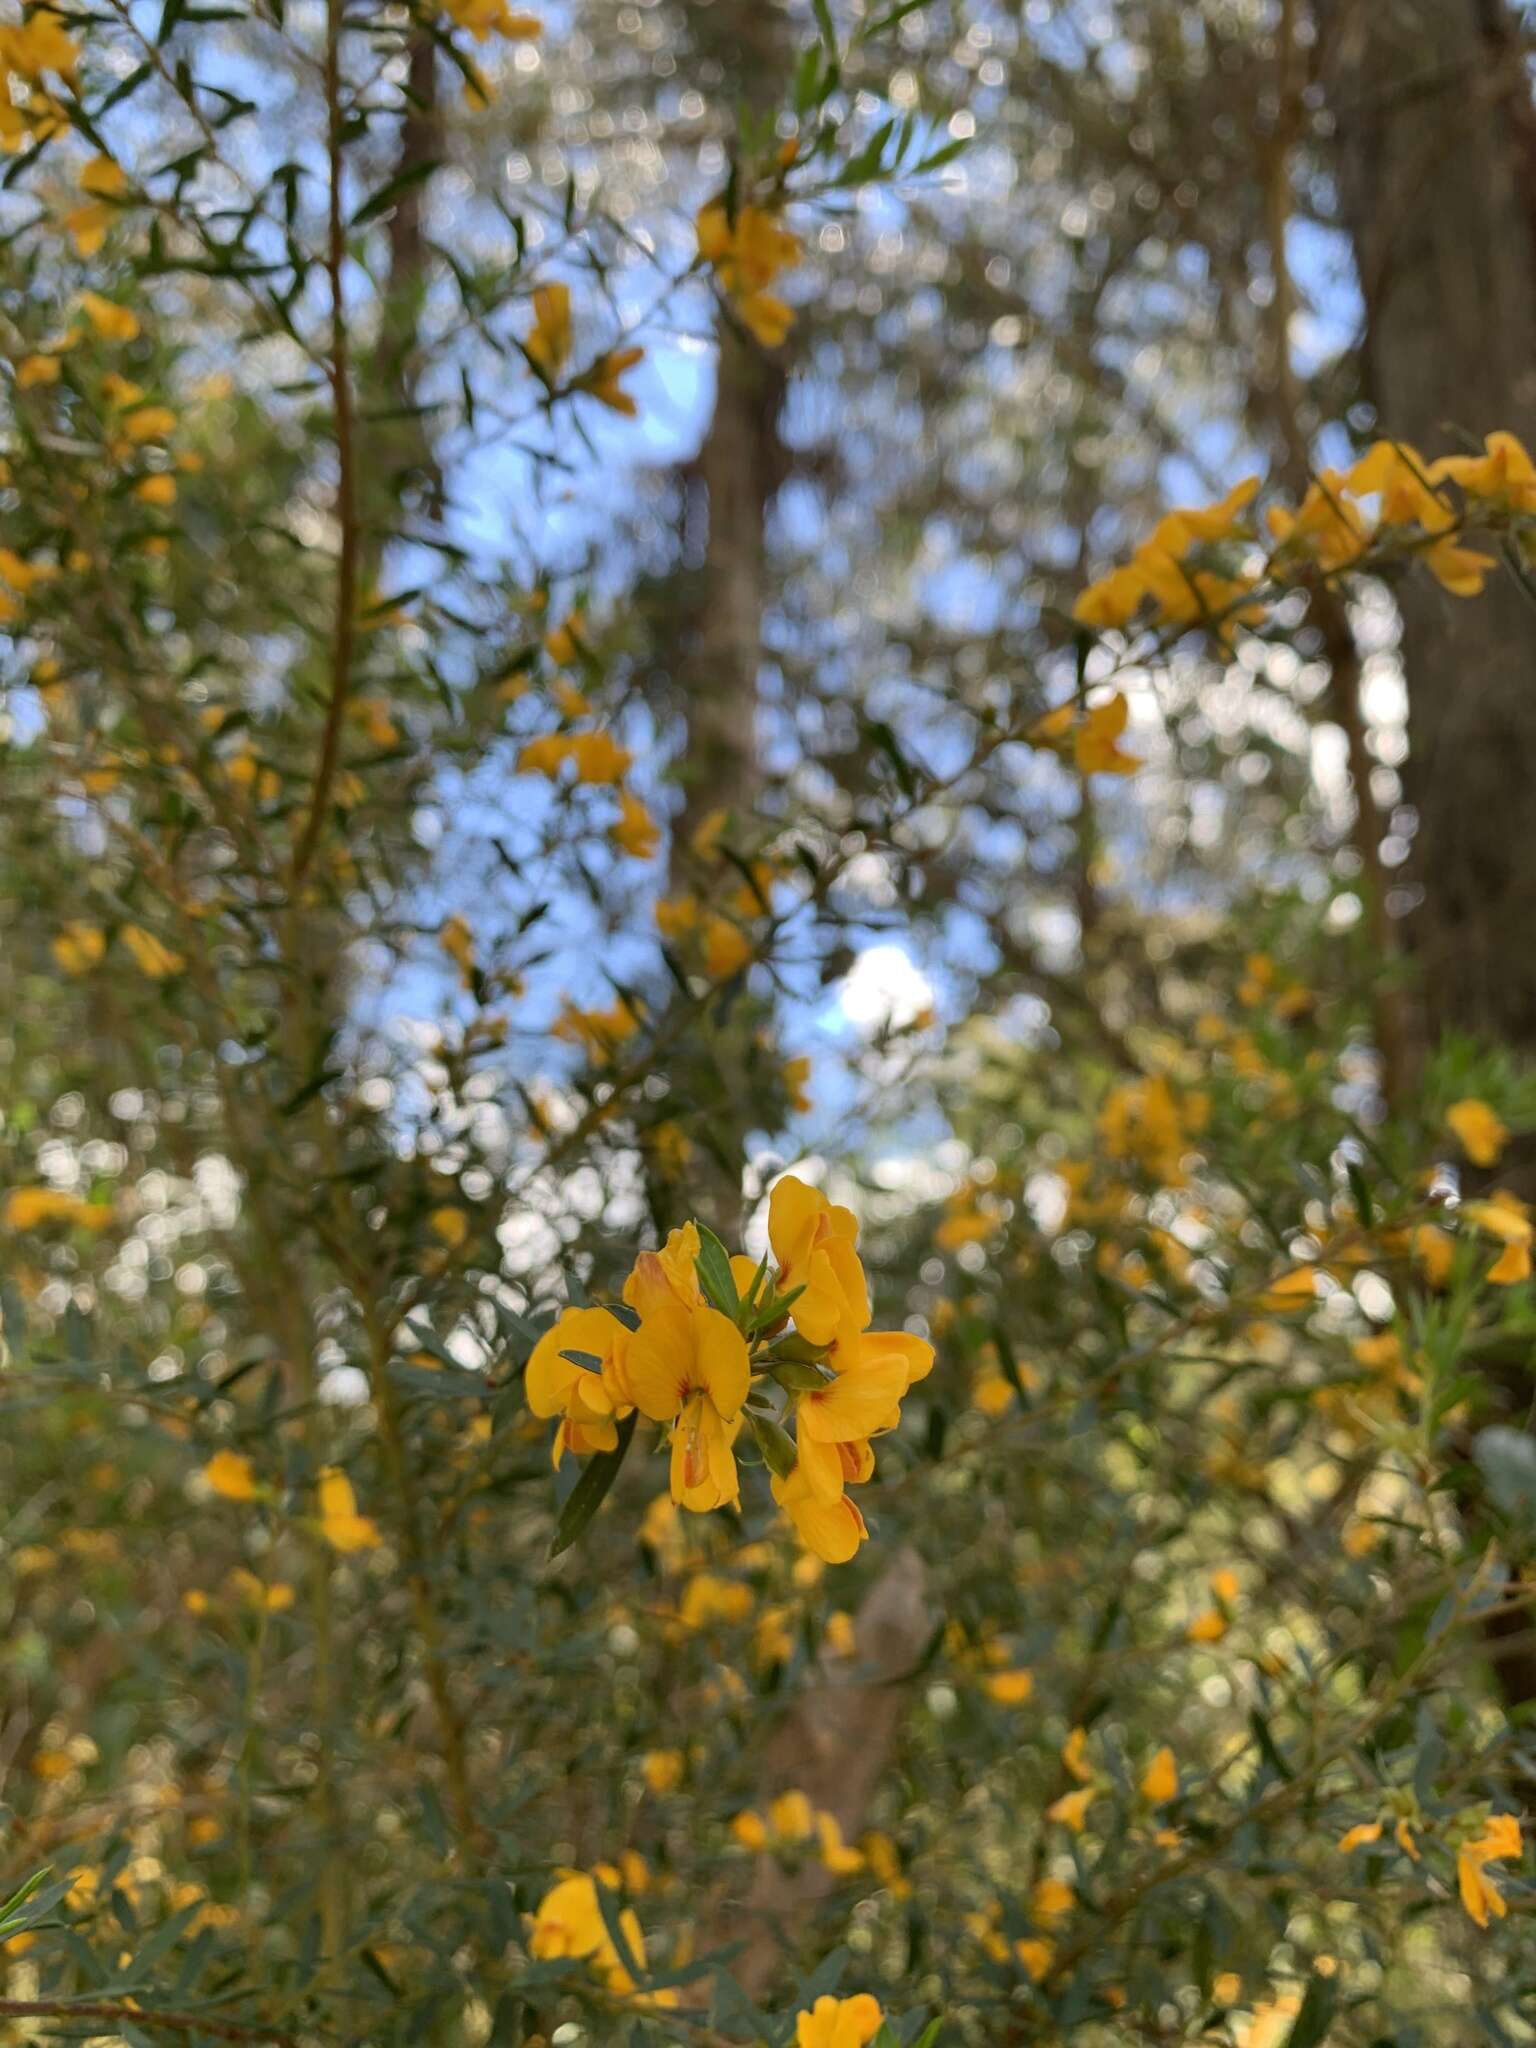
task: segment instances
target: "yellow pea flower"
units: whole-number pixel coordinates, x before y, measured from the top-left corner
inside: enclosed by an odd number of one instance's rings
[[[912,1890],[910,1882],[903,1873],[899,1851],[890,1837],[880,1830],[867,1830],[860,1839],[860,1845],[872,1876],[896,1898],[910,1898]]]
[[[18,1230],[30,1230],[55,1222],[87,1229],[103,1228],[113,1220],[114,1210],[109,1203],[92,1203],[52,1187],[34,1186],[13,1189],[7,1194],[0,1218],[6,1227]]]
[[[1087,1812],[1097,1795],[1096,1787],[1084,1786],[1061,1795],[1046,1810],[1047,1819],[1066,1826],[1076,1833],[1084,1832]]]
[[[260,1498],[261,1490],[251,1458],[226,1448],[217,1452],[202,1469],[202,1478],[212,1491],[221,1498],[238,1502],[249,1502]]]
[[[1310,1263],[1292,1268],[1277,1276],[1259,1296],[1255,1305],[1265,1313],[1273,1315],[1299,1311],[1311,1305],[1317,1294],[1317,1268]]]
[[[683,1752],[677,1749],[647,1751],[641,1762],[641,1773],[648,1790],[657,1796],[663,1796],[677,1789],[683,1779],[685,1764]]]
[[[801,2010],[796,2019],[795,2048],[866,2048],[883,2026],[882,2008],[870,1994],[859,1994],[846,2000],[827,1995],[819,1996],[810,2010]]]
[[[141,331],[141,323],[131,308],[123,307],[93,291],[87,290],[80,293],[78,303],[97,334],[106,340],[125,343],[134,340]]]
[[[451,914],[439,928],[438,939],[443,950],[458,967],[467,987],[471,979],[475,963],[475,948],[472,930],[466,920],[458,914]]]
[[[808,1114],[814,1105],[807,1086],[812,1068],[812,1061],[808,1055],[795,1055],[783,1062],[780,1071],[780,1079],[791,1109],[798,1114]]]
[[[1140,758],[1124,753],[1118,743],[1126,728],[1129,717],[1129,702],[1121,692],[1115,692],[1105,703],[1090,709],[1073,734],[1074,761],[1081,774],[1109,773],[1119,775],[1131,775],[1143,764]]]
[[[511,40],[524,40],[539,36],[543,26],[536,17],[511,11],[506,0],[442,0],[443,11],[459,26],[467,30],[477,42],[484,42],[493,33]]]
[[[769,1240],[778,1267],[777,1288],[780,1293],[803,1289],[789,1311],[796,1329],[810,1344],[830,1344],[845,1321],[862,1331],[870,1317],[869,1291],[857,1253],[858,1222],[850,1209],[829,1203],[821,1192],[792,1175],[784,1175],[772,1188],[769,1207]]]
[[[845,1609],[832,1611],[827,1617],[823,1633],[823,1647],[827,1655],[840,1658],[848,1658],[856,1655],[857,1639],[853,1617]]]
[[[1479,595],[1483,590],[1488,574],[1498,567],[1497,559],[1480,551],[1463,547],[1447,536],[1420,550],[1420,559],[1444,589],[1453,595],[1467,597]]]
[[[1171,1747],[1163,1746],[1156,1752],[1140,1782],[1141,1795],[1150,1803],[1156,1805],[1167,1803],[1177,1796],[1179,1785],[1177,1763]]]
[[[540,1337],[529,1359],[523,1388],[531,1411],[542,1418],[563,1417],[552,1455],[557,1466],[566,1451],[581,1455],[617,1446],[617,1419],[633,1409],[624,1366],[631,1333],[619,1319],[604,1308],[565,1308],[555,1325]],[[577,1364],[567,1353],[579,1353],[599,1361],[595,1368]]]
[[[1283,1993],[1271,2001],[1264,2002],[1255,2008],[1252,2020],[1240,2036],[1239,2048],[1281,2048],[1300,2009],[1301,1999],[1297,1993]]]
[[[864,1868],[865,1859],[860,1850],[846,1843],[840,1825],[835,1816],[823,1810],[816,1815],[816,1833],[821,1863],[830,1874],[841,1876],[855,1874]]]
[[[99,927],[82,921],[72,921],[63,926],[51,943],[51,952],[56,963],[63,972],[76,976],[85,974],[100,962],[106,951],[106,936]]]
[[[285,1612],[294,1605],[294,1587],[284,1582],[265,1583],[258,1575],[243,1567],[236,1567],[229,1575],[229,1584],[247,1605],[260,1612],[271,1614]]]
[[[736,311],[749,332],[763,347],[771,349],[781,346],[794,324],[795,316],[792,308],[776,295],[765,291],[754,291],[736,300]]]
[[[1508,1128],[1489,1105],[1476,1098],[1463,1098],[1450,1106],[1446,1113],[1446,1122],[1470,1162],[1478,1167],[1492,1167],[1502,1154],[1510,1135]]]
[[[1132,565],[1123,565],[1087,586],[1078,596],[1073,605],[1072,616],[1078,623],[1097,630],[1122,629],[1130,623],[1149,595],[1148,586],[1139,571]],[[1030,737],[1035,738],[1042,730],[1038,726]]]
[[[76,181],[80,189],[94,197],[119,197],[126,190],[127,178],[121,166],[109,156],[97,155],[89,160],[80,170]]]
[[[139,970],[149,978],[159,980],[179,973],[185,965],[184,957],[166,946],[153,934],[141,926],[130,924],[123,927],[120,935]]]
[[[567,1957],[587,1961],[613,1991],[629,1992],[634,1984],[622,1963],[599,1906],[595,1877],[580,1872],[566,1874],[538,1904],[529,1936],[529,1952],[539,1960]],[[625,1907],[617,1916],[630,1952],[643,1968],[645,1955],[642,1932],[633,1908]]]
[[[620,790],[620,817],[609,829],[609,837],[621,850],[636,859],[648,860],[654,855],[660,839],[659,827],[645,803],[627,790]]]
[[[629,1341],[625,1372],[633,1402],[650,1420],[672,1423],[671,1489],[677,1504],[703,1512],[738,1498],[738,1484],[732,1446],[741,1426],[741,1411],[751,1380],[746,1340],[728,1317],[704,1303],[657,1298],[642,1313],[641,1327]]]
[[[1429,1286],[1437,1290],[1443,1289],[1449,1281],[1455,1258],[1454,1242],[1447,1232],[1433,1224],[1423,1223],[1414,1227],[1410,1240],[1410,1248],[1414,1261],[1419,1265]]]
[[[164,440],[175,430],[177,419],[175,413],[163,405],[148,404],[137,407],[126,415],[122,423],[122,430],[129,440],[137,445]]]
[[[989,1697],[1000,1704],[1017,1705],[1028,1701],[1034,1690],[1034,1678],[1030,1671],[1020,1668],[991,1673],[982,1680],[982,1687]]]
[[[686,1630],[693,1631],[709,1627],[717,1623],[729,1626],[743,1622],[751,1612],[754,1602],[751,1588],[737,1581],[724,1579],[707,1572],[698,1572],[687,1584],[679,1610],[679,1619]]]
[[[66,28],[61,17],[48,8],[40,7],[20,24],[0,27],[0,63],[34,83],[49,69],[71,80],[79,63],[79,45]]]
[[[567,755],[575,764],[577,782],[590,785],[608,785],[618,783],[627,772],[634,758],[628,750],[619,746],[606,731],[575,735],[566,742]]]
[[[815,1810],[806,1794],[800,1789],[789,1789],[776,1796],[769,1806],[768,1819],[773,1837],[780,1842],[790,1844],[808,1841],[816,1831]]]
[[[569,287],[557,282],[537,287],[533,294],[534,323],[524,345],[527,354],[547,384],[553,384],[570,355],[573,344],[573,332]]]
[[[1491,1816],[1480,1834],[1462,1845],[1457,1854],[1458,1889],[1464,1909],[1479,1928],[1487,1929],[1490,1915],[1501,1919],[1508,1913],[1507,1903],[1486,1870],[1489,1863],[1517,1859],[1522,1855],[1521,1822],[1515,1814],[1503,1813]]]
[[[740,321],[763,347],[774,348],[782,344],[794,322],[793,309],[766,288],[782,271],[798,261],[802,246],[798,238],[781,224],[773,210],[750,203],[741,207],[733,221],[722,201],[713,201],[700,210],[696,223],[699,256],[712,266]]]
[[[1458,485],[1469,497],[1489,500],[1502,509],[1518,511],[1536,510],[1536,466],[1518,438],[1506,431],[1496,431],[1486,436],[1482,456],[1444,456],[1429,466],[1428,476],[1432,482],[1449,481]]]
[[[429,1216],[428,1221],[433,1234],[452,1249],[460,1248],[468,1239],[470,1228],[469,1218],[462,1209],[449,1205],[445,1205],[434,1209]]]
[[[569,736],[556,733],[539,734],[526,742],[520,750],[515,763],[515,772],[519,774],[539,774],[556,781],[567,759],[571,758],[571,741]]]
[[[754,1852],[764,1849],[768,1842],[768,1830],[761,1817],[750,1810],[745,1810],[735,1815],[729,1825],[729,1831],[739,1845]]]
[[[374,1520],[358,1514],[355,1494],[350,1479],[338,1467],[324,1467],[318,1476],[318,1493],[321,1533],[325,1540],[340,1553],[347,1554],[376,1547],[381,1540]]]
[[[1031,1916],[1039,1926],[1049,1928],[1057,1924],[1070,1913],[1075,1902],[1075,1892],[1071,1885],[1057,1878],[1047,1877],[1040,1880],[1032,1890],[1030,1904]]]
[[[772,1474],[770,1484],[774,1498],[791,1521],[801,1541],[816,1556],[827,1563],[837,1564],[849,1561],[868,1536],[868,1528],[856,1503],[844,1492],[828,1503],[808,1483],[803,1459],[797,1462],[786,1480]]]
[[[1337,1847],[1340,1853],[1348,1854],[1358,1847],[1373,1845],[1380,1840],[1384,1830],[1382,1821],[1360,1823],[1350,1827],[1339,1840]]]
[[[1460,1212],[1464,1220],[1503,1244],[1504,1249],[1487,1276],[1492,1283],[1500,1285],[1518,1284],[1530,1278],[1532,1269],[1531,1250],[1533,1231],[1528,1205],[1507,1190],[1497,1190],[1486,1199],[1465,1203]]]
[[[1040,1983],[1050,1970],[1056,1952],[1055,1943],[1036,1937],[1024,1937],[1016,1940],[1013,1946],[1013,1955],[1033,1983]]]
[[[635,399],[621,387],[620,379],[644,358],[644,350],[639,347],[628,347],[607,352],[587,371],[575,380],[572,388],[589,394],[610,409],[625,417],[637,417],[638,409]]]
[[[1087,1729],[1076,1725],[1070,1732],[1060,1753],[1062,1763],[1072,1777],[1082,1784],[1088,1783],[1092,1776],[1092,1771],[1086,1760]]]

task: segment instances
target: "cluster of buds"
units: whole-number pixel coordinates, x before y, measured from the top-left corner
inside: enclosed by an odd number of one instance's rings
[[[693,1221],[672,1232],[660,1252],[641,1252],[624,1286],[622,1304],[566,1309],[536,1345],[527,1367],[526,1394],[535,1415],[560,1418],[553,1454],[622,1456],[640,1416],[667,1427],[672,1500],[701,1513],[740,1502],[735,1446],[745,1427],[770,1471],[772,1494],[809,1550],[830,1563],[851,1559],[869,1531],[849,1489],[868,1481],[874,1470],[873,1438],[896,1427],[907,1389],[932,1369],[933,1346],[915,1334],[870,1330],[871,1308],[853,1214],[791,1175],[773,1188],[769,1213],[770,1254],[759,1261],[729,1254],[711,1231]]]

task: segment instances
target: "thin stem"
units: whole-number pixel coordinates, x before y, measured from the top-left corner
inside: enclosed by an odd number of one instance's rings
[[[299,2041],[299,2035],[273,2027],[218,2020],[203,2014],[148,2010],[131,2001],[98,2001],[78,2002],[65,1999],[0,1999],[0,2018],[44,2018],[98,2022],[117,2028],[152,2028],[190,2036],[201,2035],[224,2041],[275,2044],[275,2048],[288,2048]]]
[[[326,267],[331,297],[331,332],[327,371],[332,391],[337,473],[334,513],[339,535],[327,711],[308,815],[294,852],[291,879],[297,889],[316,853],[339,763],[344,718],[350,689],[356,633],[358,565],[360,546],[355,467],[354,418],[349,339],[344,292],[346,245],[343,199],[345,113],[342,94],[341,49],[344,24],[344,0],[328,0],[324,87],[327,111],[329,180]]]
[[[364,1296],[365,1314],[371,1331],[370,1387],[378,1415],[383,1445],[398,1503],[416,1630],[421,1647],[423,1664],[438,1720],[453,1817],[466,1865],[479,1835],[470,1789],[464,1725],[450,1688],[424,1534],[421,1506],[406,1446],[397,1393],[389,1375],[390,1331],[372,1312],[371,1297]]]

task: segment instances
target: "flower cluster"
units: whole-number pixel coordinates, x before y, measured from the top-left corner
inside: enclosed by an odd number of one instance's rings
[[[864,2048],[875,2039],[883,2024],[883,2015],[879,2003],[869,1994],[859,1994],[843,2000],[827,1994],[819,1997],[812,2008],[799,2012],[796,2022],[795,2048]]]
[[[615,1894],[622,1880],[620,1872],[611,1866],[599,1866],[595,1874],[567,1871],[538,1904],[529,1935],[529,1952],[538,1960],[574,1959],[586,1962],[611,1994],[658,2006],[677,2004],[677,1994],[669,1988],[640,1994],[631,1965],[643,1971],[647,1964],[642,1930],[634,1908],[613,1901],[609,1915],[605,1917],[599,1883]]]
[[[848,1876],[863,1869],[866,1859],[861,1851],[845,1842],[837,1816],[815,1807],[803,1790],[791,1789],[779,1794],[769,1805],[766,1816],[748,1808],[736,1814],[729,1825],[733,1840],[748,1851],[791,1855],[813,1850],[823,1867],[834,1876]]]
[[[41,143],[68,127],[68,116],[61,101],[45,81],[50,72],[72,87],[82,52],[59,14],[39,6],[22,24],[0,27],[0,67],[8,89],[0,95],[0,147],[13,153]]]
[[[672,1232],[660,1252],[641,1252],[623,1288],[623,1306],[568,1308],[540,1339],[528,1362],[525,1393],[535,1415],[561,1418],[553,1455],[617,1451],[624,1421],[637,1413],[669,1430],[672,1501],[699,1513],[739,1500],[735,1444],[747,1426],[770,1470],[773,1495],[808,1548],[830,1563],[847,1561],[869,1532],[849,1489],[870,1479],[875,1465],[870,1439],[895,1427],[905,1392],[932,1368],[933,1347],[909,1333],[872,1331],[869,1291],[858,1253],[856,1218],[802,1181],[787,1175],[772,1190],[769,1213],[770,1259],[730,1258],[714,1235],[693,1221]]]
[[[1495,559],[1461,543],[1469,525],[1503,530],[1536,513],[1536,465],[1516,436],[1501,431],[1487,436],[1483,454],[1425,460],[1407,443],[1378,440],[1347,470],[1325,469],[1314,478],[1298,506],[1271,505],[1266,512],[1267,550],[1247,511],[1259,490],[1259,478],[1246,477],[1213,505],[1172,509],[1125,562],[1081,591],[1072,611],[1079,624],[1098,630],[1127,628],[1145,612],[1157,628],[1182,628],[1204,622],[1226,638],[1234,625],[1260,622],[1266,614],[1260,594],[1313,576],[1334,577],[1391,555],[1417,556],[1448,592],[1462,597],[1479,594]]]
[[[801,241],[782,225],[772,207],[748,203],[731,212],[724,200],[714,200],[701,210],[696,221],[699,256],[712,267],[738,318],[756,340],[766,347],[778,347],[785,339],[795,319],[791,308],[769,289],[781,272],[799,262]]]
[[[623,388],[620,380],[644,358],[644,349],[634,345],[599,352],[584,371],[568,379],[563,376],[575,345],[576,334],[568,285],[557,281],[537,286],[532,295],[534,321],[523,344],[524,353],[550,397],[574,393],[589,395],[624,418],[637,416],[635,399]]]

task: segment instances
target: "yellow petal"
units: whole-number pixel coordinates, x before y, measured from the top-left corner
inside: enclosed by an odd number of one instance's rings
[[[1155,1754],[1140,1783],[1141,1795],[1153,1804],[1163,1804],[1175,1798],[1178,1792],[1178,1770],[1173,1751],[1164,1745]]]

